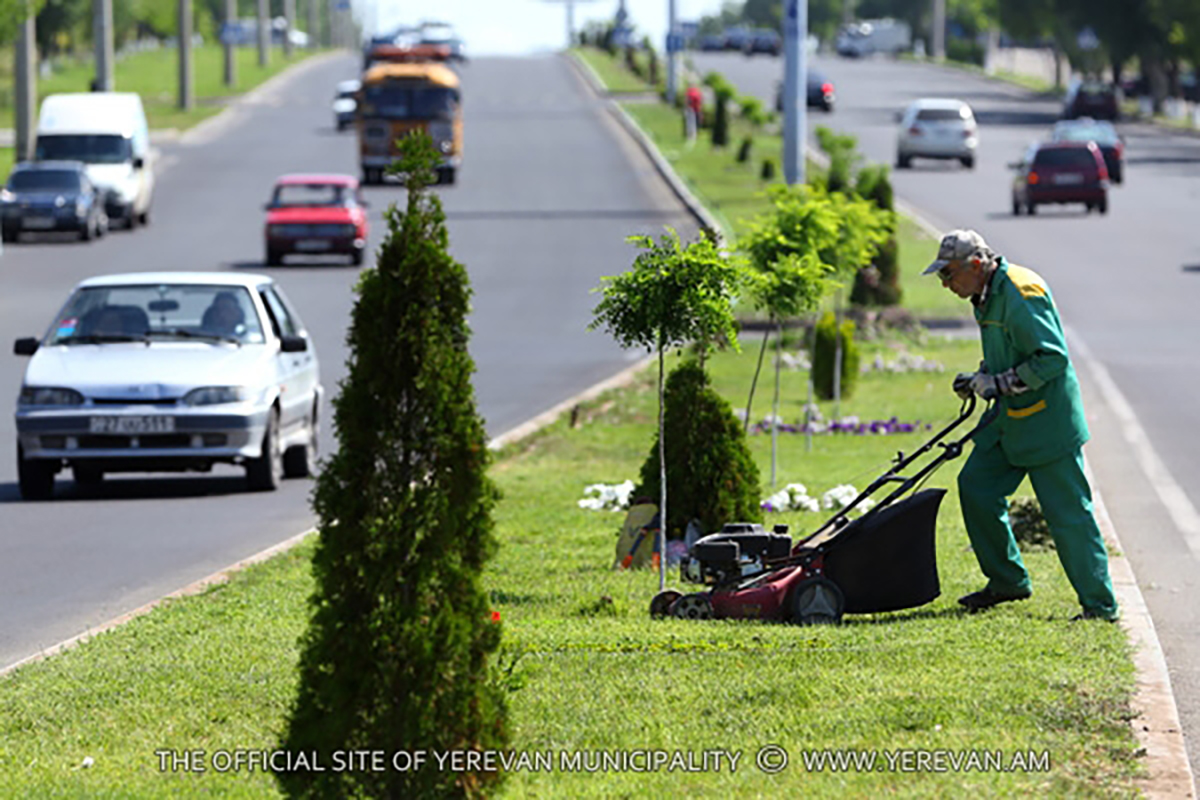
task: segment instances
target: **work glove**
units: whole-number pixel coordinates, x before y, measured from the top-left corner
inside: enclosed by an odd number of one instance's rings
[[[969,380],[969,389],[985,400],[991,401],[1001,396],[1010,396],[1020,394],[1029,389],[1018,376],[1014,368],[994,376],[982,371],[975,373]]]
[[[968,373],[959,373],[955,378],[952,386],[953,390],[961,399],[966,400],[972,395],[973,391],[971,384],[973,379],[977,373]]]

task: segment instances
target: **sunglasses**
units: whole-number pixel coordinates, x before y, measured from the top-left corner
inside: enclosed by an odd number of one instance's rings
[[[939,279],[944,282],[949,282],[959,271],[963,265],[961,261],[952,261],[939,269],[936,274]]]

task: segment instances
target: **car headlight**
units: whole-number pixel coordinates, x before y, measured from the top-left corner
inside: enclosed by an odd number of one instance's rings
[[[187,393],[183,399],[185,404],[193,406],[201,406],[242,402],[246,397],[246,391],[244,387],[238,386],[216,386],[198,388]]]
[[[75,214],[79,217],[84,217],[87,213],[87,205],[85,201],[80,199],[75,202]]]
[[[21,389],[18,400],[18,405],[27,406],[70,406],[83,404],[84,399],[80,392],[68,388],[50,387],[34,387],[26,386]]]

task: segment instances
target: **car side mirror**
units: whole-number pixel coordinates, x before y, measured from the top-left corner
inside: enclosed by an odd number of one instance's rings
[[[30,337],[15,339],[13,351],[15,355],[24,356],[32,356],[37,350],[39,346],[38,339]]]
[[[143,157],[139,156],[135,156],[133,160],[133,167],[136,169],[143,169],[145,165],[145,161]]]
[[[306,338],[299,336],[288,336],[286,335],[281,337],[281,350],[286,353],[305,352],[308,350],[308,342]]]
[[[1025,164],[1023,161],[1019,161],[1015,162],[1011,162],[1007,165],[1009,169],[1019,170],[1023,168]]]

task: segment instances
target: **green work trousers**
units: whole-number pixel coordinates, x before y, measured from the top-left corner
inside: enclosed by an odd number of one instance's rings
[[[1109,574],[1106,547],[1094,516],[1091,491],[1084,473],[1081,448],[1049,463],[1028,468],[1011,465],[998,443],[989,447],[974,447],[958,478],[961,508],[968,536],[982,571],[988,579],[987,589],[1006,595],[1027,594],[1031,589],[1031,582],[1010,525],[1007,508],[1009,497],[1028,474],[1054,541],[1062,565],[1083,609],[1108,619],[1116,619],[1118,611]]]

